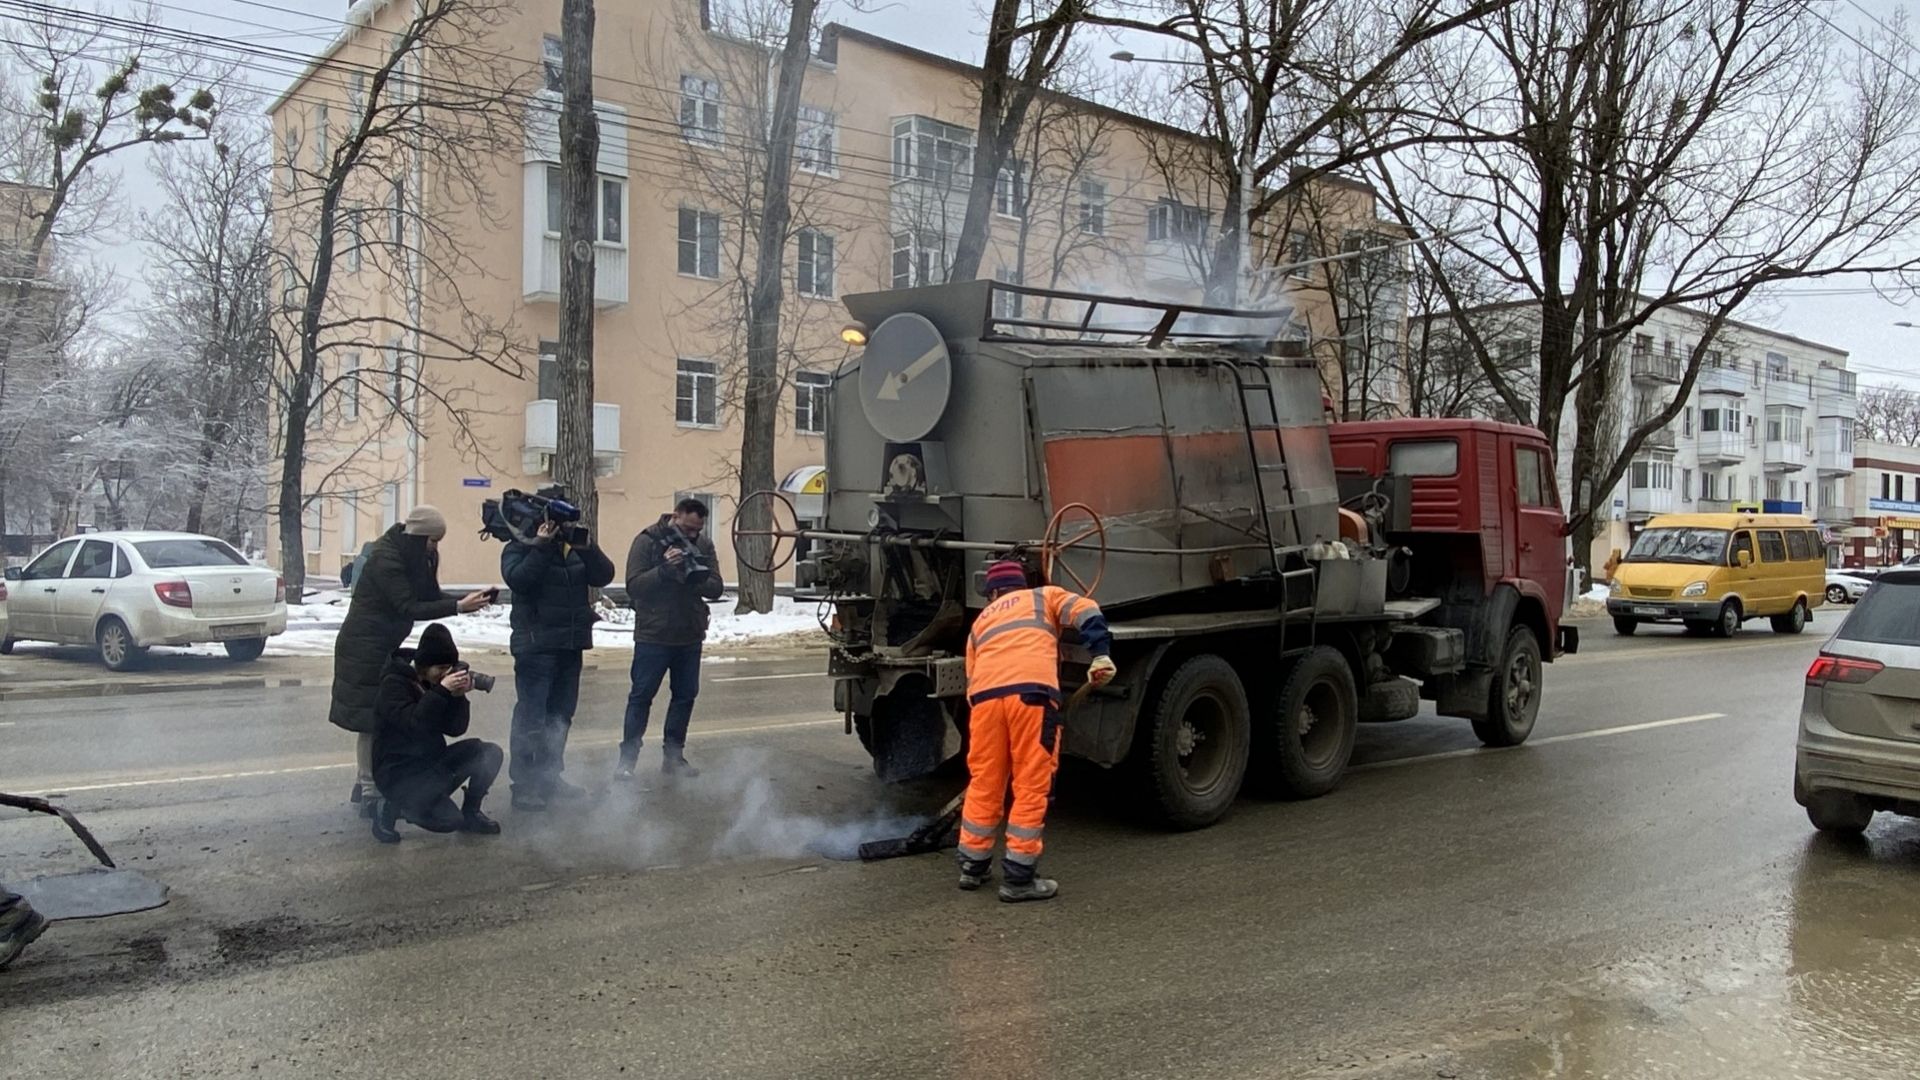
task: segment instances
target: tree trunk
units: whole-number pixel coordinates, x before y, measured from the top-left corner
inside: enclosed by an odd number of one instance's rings
[[[308,428],[309,375],[302,373],[296,376],[294,391],[286,405],[285,430],[275,504],[281,553],[281,569],[286,588],[286,602],[298,604],[304,593],[305,568],[302,507],[304,483],[303,470]]]
[[[562,15],[563,49],[563,104],[558,128],[566,189],[559,347],[559,387],[556,452],[551,474],[579,504],[586,527],[598,531],[594,460],[594,339],[595,243],[600,225],[595,216],[599,133],[593,106],[593,55],[595,12],[593,0],[565,0]]]
[[[753,493],[775,488],[774,450],[782,381],[779,365],[779,333],[782,302],[785,243],[790,221],[790,176],[800,94],[810,54],[815,0],[794,0],[781,58],[769,131],[755,277],[748,304],[747,363],[740,473],[740,529],[766,530],[772,521],[765,500],[748,500]],[[771,612],[774,589],[773,575],[747,569],[748,560],[766,566],[772,546],[767,538],[745,537],[736,555],[739,565],[738,611]]]
[[[198,463],[191,486],[185,525],[185,531],[192,533],[203,533],[204,511],[209,488],[212,465],[216,452],[215,436],[203,426]]]

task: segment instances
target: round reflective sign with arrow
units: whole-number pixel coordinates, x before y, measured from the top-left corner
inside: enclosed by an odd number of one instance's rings
[[[924,316],[902,312],[887,318],[872,334],[861,360],[859,383],[862,408],[876,432],[892,442],[907,442],[924,438],[937,425],[948,404],[952,386],[952,367],[946,344],[938,329]]]

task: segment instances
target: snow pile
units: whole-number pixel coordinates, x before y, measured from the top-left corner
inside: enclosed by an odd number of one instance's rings
[[[1610,587],[1605,585],[1594,585],[1585,592],[1581,598],[1589,601],[1604,602],[1610,596]]]

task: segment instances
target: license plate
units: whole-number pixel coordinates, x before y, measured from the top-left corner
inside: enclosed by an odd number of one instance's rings
[[[1665,614],[1665,608],[1655,605],[1635,605],[1632,610],[1636,614],[1640,615],[1659,616]]]
[[[217,640],[258,638],[265,636],[264,627],[259,624],[236,624],[234,625],[220,625],[212,628],[213,637]]]

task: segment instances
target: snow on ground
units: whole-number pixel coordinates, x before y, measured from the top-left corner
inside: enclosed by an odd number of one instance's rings
[[[1603,585],[1595,585],[1586,591],[1581,598],[1589,601],[1602,602],[1606,601],[1610,594],[1609,586]]]

